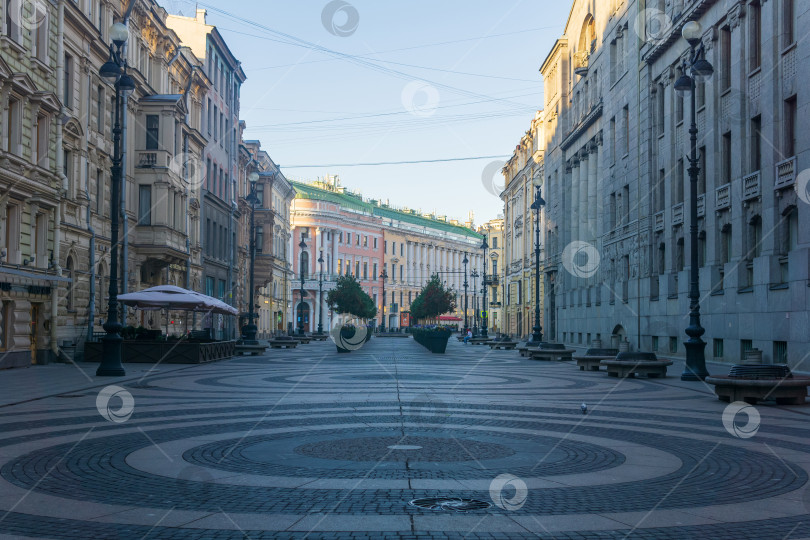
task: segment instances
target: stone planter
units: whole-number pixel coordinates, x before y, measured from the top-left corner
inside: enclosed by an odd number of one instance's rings
[[[445,354],[448,341],[451,335],[451,331],[433,330],[413,330],[414,339],[419,343],[433,353],[438,354]]]

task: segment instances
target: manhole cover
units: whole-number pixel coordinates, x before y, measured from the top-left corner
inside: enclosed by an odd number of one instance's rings
[[[447,510],[457,512],[464,512],[487,509],[493,505],[483,501],[472,499],[447,497],[443,498],[424,498],[412,500],[409,504],[421,508],[432,510]]]

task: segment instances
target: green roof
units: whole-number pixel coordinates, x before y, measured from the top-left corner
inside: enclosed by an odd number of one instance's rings
[[[419,226],[478,239],[484,238],[482,235],[463,225],[457,225],[444,221],[429,218],[421,215],[374,204],[365,201],[358,195],[347,193],[339,193],[300,182],[290,181],[296,193],[295,198],[318,200],[335,203],[347,208],[385,218],[404,222]]]

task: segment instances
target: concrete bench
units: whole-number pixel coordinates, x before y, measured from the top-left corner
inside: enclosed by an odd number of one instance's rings
[[[304,344],[309,344],[312,339],[311,337],[306,336],[302,336],[296,335],[293,339],[298,342]]]
[[[484,338],[478,337],[476,338],[472,338],[467,342],[473,345],[486,345],[490,343],[491,339],[489,338]]]
[[[673,361],[668,361],[658,360],[654,353],[638,352],[621,352],[613,359],[603,360],[599,363],[606,368],[609,376],[622,378],[629,377],[633,377],[637,375],[644,375],[650,378],[665,377],[668,366],[672,365]]]
[[[517,342],[509,341],[493,341],[489,343],[491,350],[514,350],[517,345]]]
[[[295,348],[299,344],[298,340],[290,338],[278,338],[269,340],[270,347],[275,348]]]
[[[576,362],[581,371],[598,371],[600,368],[600,362],[603,360],[609,360],[615,358],[618,353],[618,349],[611,349],[591,348],[586,351],[585,355],[580,355],[572,357]]]
[[[774,399],[778,405],[803,405],[808,394],[807,389],[810,384],[810,377],[793,376],[792,378],[768,379],[752,379],[732,378],[728,376],[710,376],[705,379],[706,383],[715,384],[715,392],[719,399],[725,402],[742,401],[754,405],[761,400]]]
[[[533,360],[554,361],[558,360],[561,361],[571,360],[574,352],[577,352],[572,349],[557,349],[535,348],[530,347],[528,350],[529,355]]]
[[[253,344],[245,343],[237,343],[235,346],[235,352],[239,355],[251,355],[251,356],[263,354],[266,350],[268,346],[258,343]]]

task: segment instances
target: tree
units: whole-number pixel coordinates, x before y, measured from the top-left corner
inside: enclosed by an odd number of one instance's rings
[[[352,275],[343,275],[338,278],[336,287],[328,292],[326,300],[328,305],[338,314],[349,314],[359,318],[370,319],[376,317],[377,309],[372,298],[366,293],[362,289],[360,285]]]
[[[443,314],[453,311],[456,307],[454,294],[443,286],[439,279],[438,275],[434,274],[424,287],[420,293],[412,303],[410,308],[412,316],[418,319],[433,319]]]

